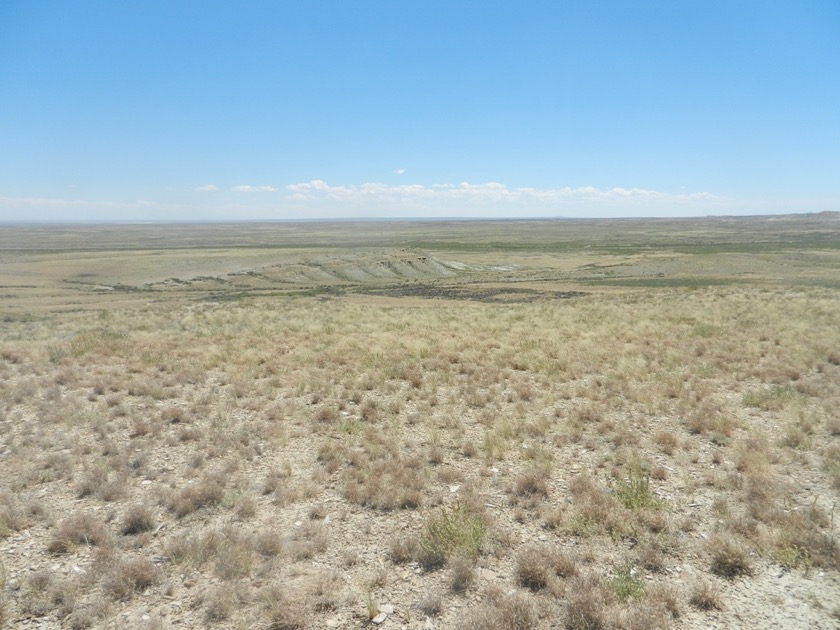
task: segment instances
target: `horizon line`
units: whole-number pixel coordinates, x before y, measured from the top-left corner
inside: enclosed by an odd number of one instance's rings
[[[686,221],[702,219],[735,219],[797,217],[840,214],[840,210],[824,210],[820,211],[757,214],[714,214],[683,216],[660,216],[648,215],[604,217],[544,216],[499,216],[473,217],[469,216],[407,217],[372,217],[368,216],[346,217],[292,218],[224,219],[115,219],[111,220],[89,219],[10,220],[0,219],[0,226],[15,226],[126,225],[188,225],[233,224],[318,223],[351,223],[355,222],[374,223],[419,222],[486,222],[543,221],[620,221],[649,220],[664,221],[669,220]]]

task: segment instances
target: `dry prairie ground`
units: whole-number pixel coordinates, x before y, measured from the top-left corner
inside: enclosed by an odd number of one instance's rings
[[[354,628],[382,621],[382,628],[575,628],[840,627],[840,551],[836,511],[840,482],[840,225],[835,214],[809,217],[603,222],[482,222],[0,228],[0,623],[22,628]]]

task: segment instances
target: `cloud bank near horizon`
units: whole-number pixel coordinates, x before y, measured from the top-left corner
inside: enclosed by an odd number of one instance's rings
[[[769,202],[737,200],[707,192],[674,193],[638,188],[612,187],[512,188],[498,182],[445,184],[389,184],[372,182],[355,185],[332,185],[320,178],[281,186],[240,184],[225,186],[210,183],[186,189],[175,198],[152,200],[93,200],[38,197],[0,197],[0,221],[13,221],[252,220],[378,218],[435,218],[568,217],[572,218],[627,217],[679,217],[717,215],[796,213],[838,209],[820,201]]]
[[[681,215],[688,208],[699,210],[726,202],[725,198],[707,192],[676,194],[636,188],[627,189],[619,187],[603,190],[591,187],[539,189],[535,188],[510,188],[499,182],[424,185],[418,184],[391,185],[379,183],[367,183],[360,185],[331,185],[321,179],[286,186],[290,201],[302,205],[312,205],[346,207],[361,209],[366,208],[380,212],[390,208],[400,214],[406,210],[439,216],[482,216],[484,212],[490,215],[520,216],[572,214],[576,216],[585,216],[592,212],[615,212],[617,216],[642,211],[659,213],[666,209]]]

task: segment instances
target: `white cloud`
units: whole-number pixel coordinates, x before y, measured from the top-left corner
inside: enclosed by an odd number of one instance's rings
[[[338,217],[353,214],[357,216],[617,216],[712,214],[717,206],[730,200],[705,192],[689,193],[671,193],[635,188],[615,188],[603,190],[592,187],[534,188],[510,188],[499,182],[422,185],[418,184],[391,185],[382,183],[366,183],[358,185],[332,186],[321,179],[287,185],[287,199],[302,209],[307,208],[317,212],[330,207]]]
[[[397,175],[401,175],[405,174],[406,170],[405,168],[398,168],[393,171],[393,173]]]
[[[238,185],[231,188],[231,192],[243,192],[247,193],[262,192],[275,192],[278,190],[274,186],[266,185],[259,186],[245,185]]]
[[[209,184],[194,188],[194,192],[214,192],[218,190],[217,186],[213,184]]]
[[[331,187],[327,183],[322,180],[313,180],[309,182],[288,185],[286,188],[294,192],[306,193],[306,191],[319,190],[327,190]]]
[[[121,221],[344,218],[519,217],[680,217],[714,215],[779,214],[837,210],[836,199],[731,199],[704,192],[666,192],[636,188],[599,189],[594,187],[528,188],[510,188],[499,182],[474,183],[408,184],[394,185],[372,182],[355,185],[331,185],[321,179],[287,185],[281,195],[209,195],[198,201],[192,196],[189,201],[179,196],[168,199],[142,200],[98,200],[39,197],[0,197],[0,221]],[[238,186],[242,192],[274,192],[273,186]]]

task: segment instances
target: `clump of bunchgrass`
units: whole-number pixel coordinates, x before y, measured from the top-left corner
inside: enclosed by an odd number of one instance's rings
[[[679,618],[682,613],[682,608],[680,600],[680,594],[675,586],[667,583],[660,583],[652,586],[647,592],[647,600],[653,603],[657,603],[662,606],[673,619]]]
[[[548,473],[544,468],[538,467],[534,467],[518,475],[511,491],[514,503],[522,503],[526,505],[534,505],[547,498],[549,494]]]
[[[626,477],[616,480],[612,487],[613,492],[618,500],[631,510],[637,510],[645,508],[658,508],[662,506],[663,501],[653,493],[650,487],[650,474],[638,460],[633,460],[628,466]]]
[[[338,573],[331,571],[321,571],[311,581],[306,591],[306,599],[317,612],[333,611],[338,608],[342,600],[342,579]]]
[[[443,609],[443,599],[439,593],[430,591],[421,596],[417,603],[417,608],[421,614],[427,617],[434,617],[440,614]]]
[[[668,455],[673,455],[679,445],[679,441],[677,437],[673,432],[667,431],[659,431],[655,437],[655,441],[661,451]]]
[[[753,571],[749,555],[743,545],[729,535],[718,534],[711,539],[708,544],[708,549],[711,555],[710,569],[714,574],[730,579],[744,575],[751,575]]]
[[[532,591],[537,592],[550,587],[555,579],[562,578],[570,578],[578,573],[576,556],[546,545],[528,547],[518,555],[515,571],[517,582],[522,586]]]
[[[697,609],[706,611],[713,610],[722,610],[722,605],[721,596],[719,587],[714,583],[708,580],[700,579],[692,587],[689,597],[689,603]]]
[[[463,504],[456,504],[451,507],[442,509],[428,517],[425,522],[423,531],[418,542],[417,561],[427,568],[435,568],[445,565],[451,558],[460,557],[476,560],[489,543],[488,525],[482,515],[468,509]]]
[[[476,577],[475,560],[464,556],[457,556],[449,562],[450,568],[450,587],[453,592],[458,593],[465,593],[473,584]]]
[[[105,525],[91,514],[84,513],[70,516],[59,523],[54,532],[47,546],[48,551],[55,554],[67,553],[80,544],[94,546],[106,544],[110,541],[110,536]]]
[[[173,495],[169,505],[170,509],[179,517],[184,517],[200,509],[217,505],[223,501],[226,483],[222,474],[209,474],[196,483],[188,485]]]
[[[411,458],[388,457],[367,462],[348,472],[345,487],[345,496],[352,502],[382,510],[390,510],[402,508],[416,508],[422,503],[422,493],[425,483],[423,468],[419,461]]]
[[[15,532],[20,530],[27,526],[29,520],[23,505],[21,504],[9,494],[0,495],[0,539],[4,538]]]
[[[571,580],[566,591],[564,610],[564,617],[565,627],[570,630],[596,630],[607,629],[609,622],[609,611],[614,602],[615,596],[611,590],[605,587],[600,578],[591,574],[586,574]]]
[[[160,581],[160,572],[157,566],[145,558],[132,558],[125,560],[119,560],[106,574],[103,585],[105,589],[114,599],[121,600],[127,598],[136,592],[142,592]]]
[[[460,622],[460,627],[466,630],[525,630],[536,627],[539,620],[539,609],[533,597],[519,592],[508,593],[495,589],[487,593],[486,601]]]
[[[579,536],[587,536],[604,531],[617,536],[621,536],[625,534],[630,526],[629,512],[617,499],[614,495],[599,487],[587,477],[581,475],[572,479],[569,485],[574,499],[572,509],[565,513],[550,517],[550,521],[555,527]]]
[[[310,559],[326,550],[329,544],[329,538],[328,531],[325,525],[319,522],[307,521],[294,530],[293,534],[284,541],[284,552],[297,561]]]
[[[136,504],[129,507],[124,514],[121,531],[125,535],[134,535],[153,530],[156,525],[156,519],[154,511],[148,504]]]
[[[405,564],[409,562],[416,556],[418,541],[416,537],[398,534],[391,539],[389,547],[389,557],[394,564]]]
[[[630,566],[624,566],[617,571],[613,577],[611,584],[613,590],[619,601],[625,602],[629,599],[634,599],[642,597],[645,592],[645,587],[644,583],[639,576],[638,570],[634,567]]]

